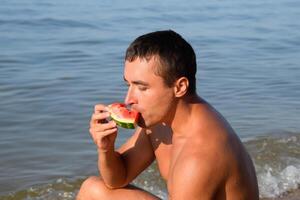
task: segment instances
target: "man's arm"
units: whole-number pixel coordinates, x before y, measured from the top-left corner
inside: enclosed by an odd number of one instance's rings
[[[117,151],[115,149],[115,140],[117,136],[117,129],[115,121],[109,121],[105,120],[111,115],[106,110],[105,105],[99,104],[95,106],[95,108],[90,123],[90,133],[97,147],[98,153],[98,162],[99,170],[101,174],[103,180],[106,185],[111,188],[119,188],[125,186],[129,183],[154,160],[154,155],[151,143],[148,137],[143,129],[138,128],[132,137]]]
[[[111,188],[116,188],[123,187],[127,185],[137,176],[152,163],[155,158],[151,143],[144,129],[138,128],[131,138],[118,149],[117,151],[113,150],[105,152],[99,152],[98,166],[101,173],[103,179],[107,186]]]

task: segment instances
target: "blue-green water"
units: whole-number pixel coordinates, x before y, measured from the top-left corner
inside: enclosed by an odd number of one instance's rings
[[[126,92],[126,88],[123,82],[123,58],[126,48],[133,39],[142,34],[152,31],[172,28],[189,41],[196,51],[198,61],[197,84],[198,93],[216,107],[228,120],[245,143],[255,163],[259,181],[261,197],[277,196],[291,189],[299,187],[300,158],[300,23],[298,19],[300,2],[296,0],[238,1],[158,1],[103,1],[89,0],[85,1],[29,0],[25,1],[9,0],[2,0],[0,7],[0,199],[73,199],[83,179],[90,175],[97,175],[96,151],[88,132],[89,120],[94,104],[122,101]],[[153,165],[135,181],[135,183],[161,196],[165,196],[165,186]],[[118,138],[118,146],[130,136],[130,132],[121,129]]]

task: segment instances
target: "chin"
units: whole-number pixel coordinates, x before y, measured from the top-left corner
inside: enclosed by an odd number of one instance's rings
[[[139,127],[147,129],[152,127],[158,124],[159,123],[155,123],[148,121],[146,121],[141,115],[137,123],[137,124]]]

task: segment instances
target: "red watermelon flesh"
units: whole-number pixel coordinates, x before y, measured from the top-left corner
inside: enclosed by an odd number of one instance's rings
[[[139,113],[126,107],[126,105],[122,103],[115,103],[108,105],[108,109],[111,115],[111,118],[115,121],[117,125],[124,128],[133,129],[137,126],[136,125],[138,119]]]

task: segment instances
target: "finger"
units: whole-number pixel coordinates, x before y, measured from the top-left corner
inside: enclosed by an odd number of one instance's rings
[[[101,104],[98,104],[94,106],[94,113],[100,113],[106,111],[107,111],[107,109],[105,105]]]
[[[117,130],[117,127],[110,129],[108,129],[102,132],[102,136],[105,137],[112,134],[117,132],[118,128]]]
[[[95,129],[90,128],[90,130],[89,130],[93,138],[93,140],[101,139],[102,138],[115,133],[119,130],[118,129],[116,126],[115,128],[104,130],[106,131],[98,131],[100,132],[95,131]]]
[[[115,122],[113,121],[114,120],[110,121],[106,123],[92,123],[90,124],[90,128],[94,130],[95,131],[99,132],[104,131],[108,129],[115,128],[117,125],[116,126],[116,122]]]
[[[92,117],[91,122],[94,123],[98,123],[103,121],[101,120],[106,120],[109,116],[110,118],[110,113],[108,112],[102,112],[104,113],[93,114]]]
[[[100,132],[104,131],[110,129],[111,129],[116,127],[116,123],[113,121],[111,121],[105,124],[100,124],[92,126],[90,127],[93,129],[95,130],[93,131]]]
[[[104,124],[102,124],[102,129],[104,130],[113,129],[111,128],[116,128],[116,126],[117,126],[115,121],[109,121],[108,123]]]

